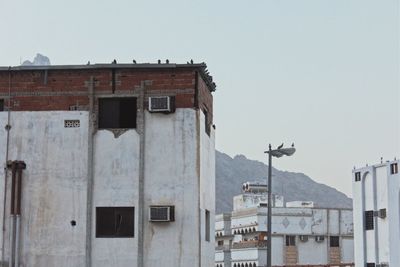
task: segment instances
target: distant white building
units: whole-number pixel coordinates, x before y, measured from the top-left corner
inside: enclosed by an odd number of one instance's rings
[[[400,255],[399,251],[400,243],[400,176],[398,170],[400,161],[396,161],[387,162],[353,170],[353,200],[355,231],[354,235],[355,239],[355,262],[356,266],[377,267],[391,266],[395,267],[400,266]]]
[[[335,264],[344,263],[350,265],[354,262],[353,247],[353,226],[352,211],[348,209],[332,209],[314,208],[313,202],[297,201],[285,203],[283,197],[275,195],[272,211],[272,235],[273,257],[272,262],[273,266],[319,264]],[[216,216],[216,244],[215,267],[255,267],[266,265],[267,257],[266,237],[267,233],[267,200],[265,191],[244,190],[243,194],[234,197],[234,210],[230,213],[221,214]]]

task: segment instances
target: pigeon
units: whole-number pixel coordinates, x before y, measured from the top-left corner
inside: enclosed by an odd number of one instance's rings
[[[191,59],[190,62],[190,64],[193,64],[193,59]]]
[[[90,65],[90,61],[89,62],[88,60],[87,65]]]
[[[283,147],[284,143],[281,144],[281,145],[277,147],[277,149],[281,149]]]
[[[136,60],[133,60],[133,64],[136,64]]]
[[[158,64],[161,64],[161,60],[158,60]]]
[[[294,141],[292,144],[292,147],[294,147]]]
[[[117,64],[117,62],[115,58],[112,62],[112,64]]]
[[[167,58],[166,60],[166,64],[169,64],[169,60]]]

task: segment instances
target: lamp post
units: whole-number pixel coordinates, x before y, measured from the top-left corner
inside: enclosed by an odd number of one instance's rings
[[[269,150],[263,152],[268,154],[268,201],[267,224],[267,230],[268,228],[267,237],[267,267],[272,267],[272,193],[271,195],[272,187],[272,157],[276,157],[279,158],[283,156],[290,156],[294,154],[296,150],[293,143],[290,148],[283,148],[283,144],[276,149],[272,150],[271,144],[269,144]]]

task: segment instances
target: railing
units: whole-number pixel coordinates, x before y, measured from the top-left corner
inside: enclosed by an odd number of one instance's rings
[[[265,248],[267,245],[267,241],[264,240],[260,241],[255,240],[253,241],[245,241],[238,243],[233,243],[232,245],[232,249],[250,248]]]

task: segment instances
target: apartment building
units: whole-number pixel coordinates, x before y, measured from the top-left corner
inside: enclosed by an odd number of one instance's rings
[[[2,202],[0,241],[2,263],[6,266],[69,266],[113,266],[164,267],[210,266],[214,264],[214,235],[210,233],[214,226],[215,200],[215,159],[212,91],[216,89],[205,63],[195,64],[118,64],[114,61],[110,64],[47,66],[0,67],[0,160],[6,168],[0,174],[0,198]]]
[[[394,160],[360,168],[353,170],[353,200],[355,231],[354,230],[355,246],[355,266],[376,267],[400,266],[400,255],[398,251],[400,244],[400,187],[399,160]]]
[[[314,207],[314,203],[310,201],[303,201],[285,202],[282,196],[274,195],[272,206],[272,266],[297,265],[317,265],[336,266],[340,264],[351,266],[354,262],[353,249],[353,220],[352,209],[329,209]],[[234,203],[233,212],[216,216],[216,244],[215,267],[251,267],[266,266],[267,258],[267,200],[266,195],[267,187],[258,183],[244,183],[244,193],[234,197]],[[264,186],[264,190],[259,189]]]

